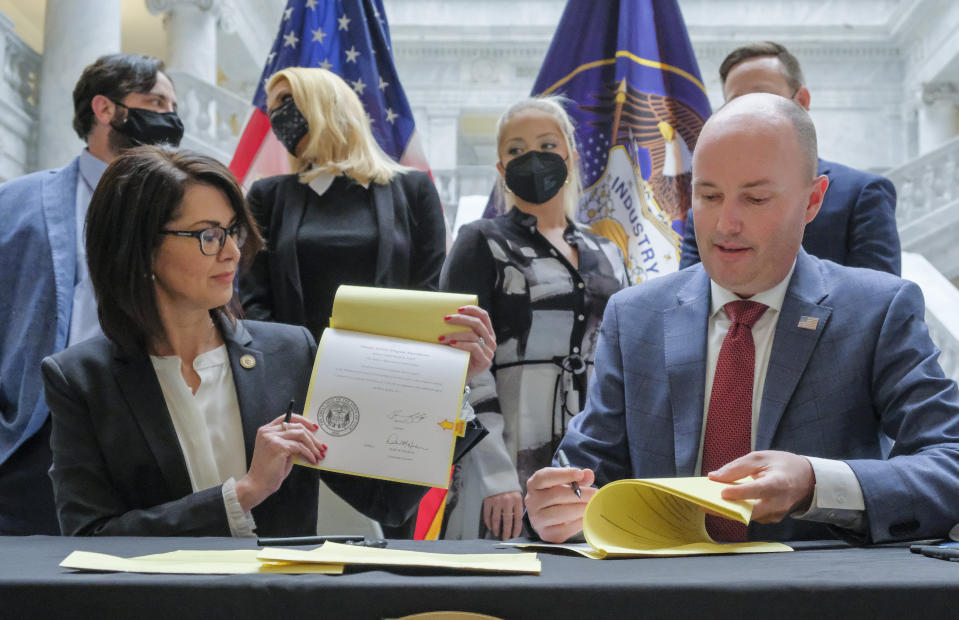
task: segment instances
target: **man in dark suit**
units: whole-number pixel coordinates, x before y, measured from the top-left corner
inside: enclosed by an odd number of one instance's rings
[[[546,541],[559,542],[581,530],[584,507],[598,486],[618,479],[707,475],[717,481],[753,480],[723,490],[725,499],[756,499],[748,531],[727,520],[706,521],[707,529],[718,540],[848,538],[879,543],[892,540],[944,537],[959,517],[959,391],[937,363],[939,352],[928,336],[921,293],[915,284],[876,270],[846,267],[810,256],[800,245],[806,225],[817,216],[828,181],[816,172],[816,138],[811,119],[801,106],[776,95],[756,93],[731,100],[705,123],[693,156],[692,207],[700,227],[698,245],[704,263],[627,289],[611,297],[604,318],[585,410],[573,419],[561,445],[575,468],[544,468],[529,478],[526,504],[531,524]],[[882,451],[881,433],[895,441],[887,458]],[[574,480],[583,487],[581,500],[568,487]]]
[[[865,267],[900,275],[901,271],[900,243],[895,218],[896,194],[894,186],[888,179],[825,160],[818,159],[818,174],[828,177],[829,186],[818,215],[805,229],[802,247],[814,256],[848,266]],[[751,92],[766,92],[792,99],[808,111],[811,97],[797,59],[781,45],[773,42],[761,42],[740,47],[729,54],[719,68],[725,102]],[[694,217],[691,213],[687,220],[679,268],[690,266],[700,261],[696,240]]]
[[[88,146],[65,168],[37,172],[0,185],[0,290],[0,428],[0,535],[59,534],[51,484],[47,472],[51,464],[49,411],[43,398],[40,362],[44,357],[100,333],[96,304],[87,272],[82,230],[87,206],[102,173],[113,159],[131,145],[163,141],[178,144],[184,128],[175,113],[177,104],[174,90],[160,60],[136,54],[116,54],[102,57],[85,69],[73,92],[75,108],[73,127]]]

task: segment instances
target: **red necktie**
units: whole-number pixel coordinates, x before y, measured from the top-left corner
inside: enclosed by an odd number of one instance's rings
[[[724,309],[732,322],[722,344],[718,358],[709,403],[703,448],[702,471],[704,475],[750,452],[753,390],[755,366],[755,350],[751,328],[767,309],[766,305],[750,301],[735,301],[725,304]],[[706,515],[706,530],[715,541],[744,541],[747,537],[747,526],[728,519]]]

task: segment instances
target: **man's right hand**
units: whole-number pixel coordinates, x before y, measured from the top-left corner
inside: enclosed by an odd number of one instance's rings
[[[590,469],[562,468],[547,467],[539,470],[530,477],[527,482],[526,509],[532,526],[544,542],[561,543],[582,530],[582,521],[586,506],[597,490],[592,485],[596,477]],[[583,498],[577,497],[571,486],[572,482],[578,482]]]

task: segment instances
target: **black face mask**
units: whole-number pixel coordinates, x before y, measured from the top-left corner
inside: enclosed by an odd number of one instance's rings
[[[505,182],[508,189],[521,199],[532,204],[541,204],[547,202],[557,194],[567,180],[567,169],[565,159],[556,153],[539,151],[530,151],[512,160],[506,165]]]
[[[274,134],[290,154],[296,157],[296,149],[300,142],[309,132],[308,121],[297,108],[292,97],[274,109],[269,116],[270,121]]]
[[[184,126],[176,112],[170,112],[162,113],[147,109],[129,107],[114,100],[115,104],[125,108],[127,112],[125,120],[121,123],[111,123],[114,129],[129,138],[136,145],[154,145],[163,143],[178,147],[184,132]]]

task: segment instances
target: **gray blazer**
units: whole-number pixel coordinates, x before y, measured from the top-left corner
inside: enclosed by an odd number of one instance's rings
[[[52,477],[59,521],[64,535],[230,536],[220,485],[193,493],[181,448],[148,354],[125,356],[112,342],[101,336],[78,344],[42,361],[46,398],[52,413]],[[291,397],[303,404],[317,346],[306,328],[241,320],[233,327],[224,318],[220,328],[227,345],[240,410],[248,466],[252,455],[257,429],[284,411]],[[258,535],[302,535],[316,532],[318,477],[362,513],[388,524],[401,524],[413,513],[426,488],[295,467],[278,491],[253,510]],[[239,363],[242,356],[251,355],[256,363],[250,369]]]
[[[76,189],[79,164],[77,158],[62,169],[41,171],[0,184],[0,266],[0,348],[0,452],[0,465],[13,455],[19,446],[39,431],[47,419],[48,409],[43,399],[42,386],[38,370],[42,358],[62,350],[67,342],[72,309],[77,256],[76,245]]]

